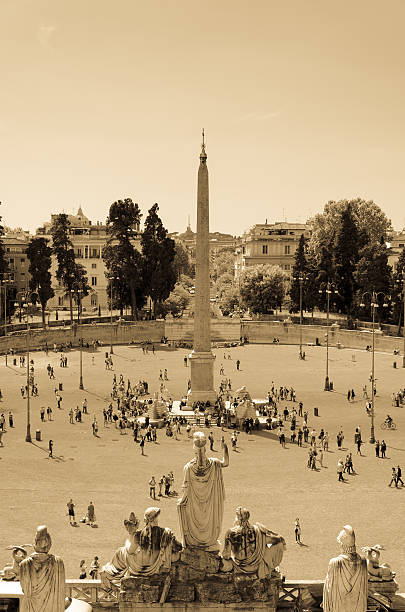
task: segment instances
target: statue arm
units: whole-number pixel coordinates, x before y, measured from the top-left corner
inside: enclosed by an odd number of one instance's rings
[[[229,455],[228,448],[226,443],[223,443],[223,458],[220,462],[222,468],[228,467],[229,465]]]

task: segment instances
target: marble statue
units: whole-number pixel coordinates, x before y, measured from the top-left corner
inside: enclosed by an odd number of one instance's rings
[[[395,572],[392,571],[390,566],[386,563],[380,564],[380,551],[384,549],[379,544],[369,547],[362,547],[362,552],[366,554],[366,559],[368,574],[368,580],[374,582],[389,581],[393,580],[395,576]]]
[[[222,468],[229,466],[229,457],[227,445],[223,442],[223,459],[211,458],[206,458],[206,438],[204,433],[196,432],[193,436],[193,446],[195,453],[195,458],[189,461],[184,468],[183,494],[177,503],[180,525],[184,547],[194,547],[210,551],[219,551],[219,544],[218,539],[222,527],[225,493],[222,472]]]
[[[20,564],[27,556],[27,548],[33,546],[30,544],[23,545],[11,545],[5,548],[7,550],[12,550],[12,564],[6,565],[0,573],[1,579],[8,581],[14,581],[19,580],[19,568]]]
[[[39,526],[36,531],[34,547],[34,552],[20,563],[20,581],[22,590],[24,594],[21,603],[20,612],[64,612],[65,608],[65,574],[64,565],[62,559],[49,553],[52,541],[46,526]]]
[[[151,507],[145,510],[144,517],[145,526],[139,530],[139,521],[132,512],[128,520],[124,520],[124,524],[129,536],[124,545],[116,551],[111,562],[107,563],[101,570],[100,575],[102,581],[107,590],[117,587],[123,577],[132,576],[149,576],[170,571],[172,561],[179,559],[179,553],[182,548],[181,543],[177,541],[172,531],[168,528],[158,526],[158,518],[161,508]]]
[[[367,608],[368,578],[368,574],[366,560],[359,556],[356,551],[354,529],[349,525],[345,525],[339,534],[337,540],[341,547],[342,551],[340,555],[330,560],[324,586],[323,595],[323,608],[324,612],[366,612]]]
[[[232,561],[234,572],[250,574],[256,574],[259,579],[264,578],[271,575],[272,571],[280,564],[286,547],[284,538],[267,529],[264,525],[257,523],[251,525],[249,521],[250,513],[246,508],[238,507],[236,513],[234,527],[227,531],[225,537],[225,543],[222,555],[223,559]]]

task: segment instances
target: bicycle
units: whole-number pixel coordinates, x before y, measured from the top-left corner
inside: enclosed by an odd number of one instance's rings
[[[390,424],[386,421],[384,421],[380,426],[382,430],[396,430],[396,425],[392,420]]]

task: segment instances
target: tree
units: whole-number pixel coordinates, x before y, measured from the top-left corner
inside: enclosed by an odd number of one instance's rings
[[[177,283],[167,299],[163,302],[159,303],[158,312],[161,316],[165,316],[170,313],[174,317],[182,317],[184,310],[188,307],[190,300],[190,295],[188,291],[179,283]]]
[[[359,250],[369,242],[374,242],[378,241],[383,237],[386,239],[392,231],[392,224],[380,207],[373,200],[367,201],[360,198],[349,200],[329,201],[325,206],[323,212],[316,215],[308,221],[312,227],[312,233],[309,242],[309,250],[314,253],[320,254],[323,246],[330,251],[340,224],[342,214],[346,209],[349,204],[350,206],[354,222],[358,231]]]
[[[173,240],[167,236],[167,231],[158,215],[159,206],[156,202],[149,210],[145,220],[144,229],[141,239],[143,262],[143,271],[145,282],[145,291],[150,297],[153,303],[153,308],[154,316],[156,313],[156,306],[168,298],[176,283],[176,271],[174,266],[175,254],[175,244]]]
[[[221,294],[217,302],[220,309],[223,315],[228,316],[235,312],[240,312],[241,306],[241,298],[240,294],[239,289],[234,283],[225,289]]]
[[[1,222],[2,218],[0,215],[0,274],[2,278],[4,274],[8,271],[8,263],[5,257],[5,253],[4,246],[2,238],[4,237],[5,233],[4,227],[3,226]],[[1,206],[1,201],[0,204]]]
[[[286,275],[280,267],[267,265],[259,265],[246,270],[243,274],[241,281],[240,294],[243,305],[254,313],[266,314],[277,308],[281,308],[285,294]]]
[[[384,293],[387,297],[391,294],[392,278],[392,269],[388,262],[388,250],[385,244],[376,242],[372,244],[367,244],[361,251],[355,274],[355,281],[358,288],[357,293],[357,304],[364,302],[367,306],[357,313],[360,315],[371,317],[371,311],[370,300],[364,301],[362,295],[366,292],[370,292]],[[389,310],[381,307],[377,309],[378,317],[380,321],[387,320],[389,314]],[[387,300],[378,298],[377,300],[380,306]]]
[[[302,233],[295,254],[295,259],[292,274],[292,279],[289,293],[291,300],[291,307],[290,305],[291,312],[298,312],[300,308],[300,282],[299,278],[303,277],[305,280],[308,269],[305,244],[306,242],[304,235]],[[304,296],[304,291],[303,294],[303,309],[306,310]]]
[[[182,243],[178,241],[175,241],[175,255],[173,264],[177,281],[183,275],[192,276],[192,268],[188,252]]]
[[[349,323],[352,315],[352,307],[355,290],[355,279],[354,275],[357,262],[359,257],[358,250],[359,239],[357,226],[352,215],[351,204],[348,203],[342,213],[340,223],[335,236],[334,253],[335,281],[339,295],[339,300],[342,310],[346,313]]]
[[[142,215],[138,205],[129,198],[115,202],[111,204],[106,224],[108,239],[102,255],[108,272],[109,284],[108,291],[111,296],[111,282],[114,297],[119,306],[121,313],[124,306],[130,305],[132,317],[138,317],[138,310],[145,302],[145,297],[141,254],[134,246],[133,239],[136,234]]]
[[[29,262],[29,267],[30,279],[29,283],[30,291],[36,294],[41,305],[42,315],[42,323],[45,328],[45,312],[47,303],[54,295],[54,291],[52,287],[52,280],[50,271],[51,263],[52,249],[48,245],[48,240],[40,237],[32,239],[27,249],[27,255]]]
[[[52,253],[56,256],[57,264],[56,277],[63,285],[69,298],[70,314],[71,323],[73,323],[73,310],[72,291],[75,280],[76,270],[75,256],[72,242],[69,236],[70,232],[70,223],[68,217],[64,212],[55,216],[50,230],[53,242],[52,247]]]

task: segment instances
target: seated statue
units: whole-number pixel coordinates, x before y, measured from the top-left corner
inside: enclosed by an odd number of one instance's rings
[[[325,580],[323,594],[323,608],[324,612],[366,612],[367,608],[368,580],[368,576],[366,560],[359,556],[356,551],[354,530],[350,525],[346,525],[338,535],[337,540],[341,547],[342,551],[339,556],[331,559],[329,563],[327,575]]]
[[[232,560],[234,572],[253,574],[257,574],[257,578],[264,578],[271,575],[272,571],[280,564],[286,547],[284,538],[267,529],[264,525],[257,523],[251,525],[249,522],[250,514],[246,508],[237,507],[234,526],[225,533],[225,543],[222,555],[223,559],[228,560]],[[224,568],[228,569],[226,564]]]
[[[49,553],[52,541],[46,526],[39,526],[36,531],[34,547],[34,552],[20,563],[20,581],[22,590],[24,594],[21,603],[20,612],[64,612],[65,608],[65,575],[64,564],[61,558],[53,555]]]
[[[393,580],[395,576],[395,572],[392,571],[390,566],[386,563],[380,564],[380,551],[384,549],[378,544],[371,547],[366,547],[362,548],[362,552],[366,553],[366,559],[368,574],[369,574],[368,579],[370,581],[389,581]]]
[[[129,536],[124,545],[116,551],[111,562],[107,563],[101,570],[100,575],[102,582],[108,591],[118,587],[122,578],[129,576],[149,576],[170,571],[172,561],[179,559],[179,553],[182,548],[181,543],[177,541],[171,529],[158,526],[158,518],[161,508],[151,507],[145,510],[144,521],[145,525],[143,529],[138,529],[139,522],[134,513],[130,514],[129,520],[125,520],[124,524]]]
[[[11,545],[5,548],[8,550],[12,550],[12,556],[13,560],[12,564],[6,565],[0,572],[0,576],[3,580],[8,581],[14,581],[19,580],[19,566],[22,561],[27,557],[27,553],[26,548],[33,546],[30,544],[23,545]]]

